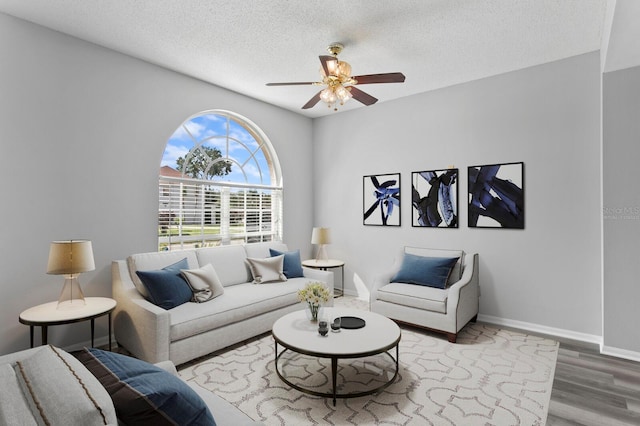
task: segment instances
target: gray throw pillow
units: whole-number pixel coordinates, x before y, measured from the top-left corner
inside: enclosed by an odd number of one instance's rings
[[[285,276],[283,271],[284,259],[284,255],[280,255],[272,257],[260,259],[254,258],[247,258],[246,261],[251,271],[254,283],[258,284],[277,281],[287,281],[287,277]]]
[[[181,272],[183,276],[189,285],[193,293],[192,302],[202,303],[224,294],[224,289],[216,272],[211,264],[208,264],[198,269],[182,269]]]

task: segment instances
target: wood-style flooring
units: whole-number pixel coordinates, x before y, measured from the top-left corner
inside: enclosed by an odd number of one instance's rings
[[[552,426],[576,425],[597,426],[640,425],[640,363],[621,359],[600,354],[597,345],[565,341],[560,340],[560,344],[547,421],[547,425]]]

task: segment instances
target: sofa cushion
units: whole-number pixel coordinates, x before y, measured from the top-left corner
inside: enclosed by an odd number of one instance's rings
[[[271,248],[270,247],[269,252],[271,257],[279,256],[280,255],[284,255],[283,272],[287,278],[294,278],[303,277],[304,275],[301,262],[300,254],[300,250],[290,251],[282,251]]]
[[[263,258],[270,257],[270,249],[281,251],[281,252],[288,251],[287,245],[280,241],[267,241],[269,242],[248,243],[244,245],[247,257],[254,258]]]
[[[251,279],[249,270],[245,263],[246,255],[245,248],[241,245],[230,245],[199,249],[195,251],[199,265],[211,264],[216,272],[223,286],[226,286],[249,282]]]
[[[289,306],[298,304],[297,292],[310,281],[305,278],[295,278],[285,282],[269,285],[258,285],[247,283],[226,287],[224,296],[209,301],[203,304],[187,304],[177,307],[171,311],[170,339],[172,342],[186,338],[253,317]]]
[[[259,284],[277,281],[286,281],[287,279],[283,272],[284,258],[284,254],[269,258],[247,258],[246,261],[249,267],[255,284]]]
[[[136,271],[136,275],[140,278],[149,295],[148,300],[156,305],[165,309],[171,309],[184,303],[190,301],[193,296],[191,289],[182,275],[180,271],[188,268],[187,258],[185,258],[177,262],[162,269],[158,270],[144,271],[140,270]]]
[[[448,279],[453,267],[459,258],[424,257],[405,253],[400,270],[396,274],[391,280],[391,282],[396,282],[423,285],[443,289],[446,287]]]
[[[178,424],[215,425],[213,417],[207,406],[192,388],[180,379],[161,368],[140,360],[120,354],[94,349],[85,349],[74,354],[103,385],[113,400],[118,418],[125,424],[137,424],[172,425]]]
[[[224,288],[221,283],[220,280],[211,264],[207,264],[198,269],[182,270],[180,271],[190,287],[193,294],[191,301],[198,303],[202,303],[219,296],[224,293]]]
[[[440,289],[432,287],[401,283],[390,283],[380,288],[377,293],[377,299],[383,301],[424,310],[446,314],[446,306],[449,289]]]
[[[45,346],[40,350],[17,362],[14,367],[23,392],[31,408],[31,412],[40,424],[71,425],[79,424],[86,425],[117,424],[116,411],[109,395],[94,376],[77,360],[65,351],[49,346]]]
[[[403,252],[419,256],[428,257],[453,258],[458,256],[459,259],[454,266],[447,282],[448,286],[458,281],[462,278],[465,253],[463,250],[440,249],[413,247],[406,246]]]
[[[185,250],[183,251],[170,251],[143,253],[131,255],[127,259],[127,264],[131,278],[138,292],[149,300],[148,292],[140,279],[135,272],[139,270],[158,270],[175,263],[186,257],[188,265],[187,268],[194,269],[200,266],[194,250]],[[202,265],[207,264],[202,262]]]

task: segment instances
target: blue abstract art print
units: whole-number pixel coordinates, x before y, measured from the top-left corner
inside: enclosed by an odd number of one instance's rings
[[[364,176],[363,181],[363,225],[392,226],[400,226],[401,221],[400,208],[400,172],[393,174],[385,174]]]
[[[524,229],[525,220],[524,199],[524,162],[508,163],[468,167],[468,191],[469,195],[468,214],[468,226],[480,228],[497,228]]]
[[[451,228],[458,228],[458,169],[452,168],[444,170],[439,170],[412,172],[412,227]]]

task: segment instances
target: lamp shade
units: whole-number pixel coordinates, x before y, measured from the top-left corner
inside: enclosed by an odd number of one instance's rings
[[[311,244],[331,244],[330,228],[321,227],[314,227],[312,233]]]
[[[50,244],[50,248],[47,269],[47,274],[60,275],[68,275],[81,273],[94,270],[95,268],[91,241],[87,240],[69,240],[67,241],[55,241]]]

